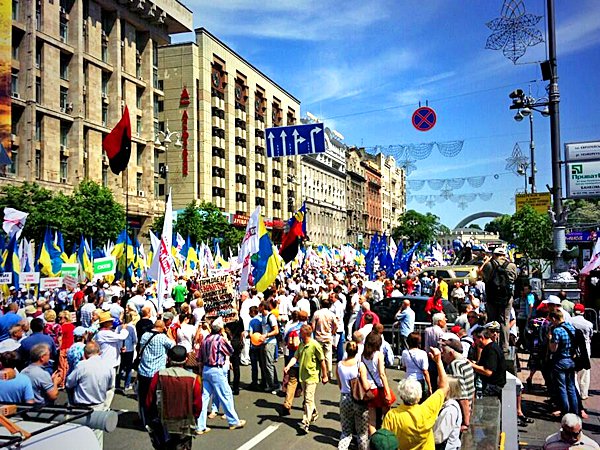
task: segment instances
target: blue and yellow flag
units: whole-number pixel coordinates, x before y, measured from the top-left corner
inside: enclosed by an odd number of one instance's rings
[[[283,265],[283,261],[279,255],[274,249],[262,217],[260,215],[258,227],[259,247],[258,252],[252,258],[253,271],[252,273],[255,286],[259,292],[263,292],[273,283],[280,271]]]
[[[21,270],[20,260],[17,242],[17,234],[15,233],[11,239],[4,254],[5,254],[3,264],[4,272],[12,272],[12,283],[15,287],[19,288],[19,277]]]
[[[63,261],[62,256],[63,252],[54,241],[52,233],[49,229],[46,229],[44,240],[40,248],[40,253],[38,258],[38,262],[40,266],[40,273],[49,277],[56,277],[60,275]]]
[[[81,273],[89,280],[93,280],[93,266],[92,253],[90,247],[87,242],[82,235],[80,245],[77,254],[77,261],[79,264]],[[84,277],[79,277],[82,279]]]

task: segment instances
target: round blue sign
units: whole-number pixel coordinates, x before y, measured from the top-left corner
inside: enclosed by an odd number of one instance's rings
[[[431,107],[425,106],[417,109],[413,114],[412,119],[412,123],[415,128],[420,131],[428,131],[434,127],[436,123],[437,117],[435,112]]]

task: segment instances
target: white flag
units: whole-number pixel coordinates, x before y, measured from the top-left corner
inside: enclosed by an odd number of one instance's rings
[[[595,244],[594,248],[592,252],[592,256],[590,260],[586,265],[579,273],[588,275],[592,270],[594,270],[600,266],[600,238],[598,238]]]
[[[258,229],[260,213],[260,207],[258,206],[249,219],[246,230],[238,256],[238,262],[242,265],[241,278],[239,286],[239,291],[241,292],[247,290],[248,286],[248,281],[251,268],[251,263],[250,259],[252,255],[258,252],[259,248],[259,242]]]
[[[4,210],[4,214],[3,229],[8,235],[10,239],[16,234],[17,241],[19,239],[27,218],[29,214],[15,209],[6,207]]]
[[[393,261],[395,257],[397,252],[397,246],[395,242],[391,236],[390,235],[389,251],[392,259]]]
[[[158,309],[162,311],[162,303],[166,297],[170,295],[174,280],[173,266],[171,250],[172,244],[172,231],[173,223],[172,200],[171,191],[169,194],[166,205],[164,221],[160,244],[158,253],[155,258],[158,263]]]

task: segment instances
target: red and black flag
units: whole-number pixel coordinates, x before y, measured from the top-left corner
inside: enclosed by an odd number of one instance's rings
[[[279,253],[286,264],[293,260],[298,253],[302,239],[306,237],[306,208],[304,203],[301,208],[288,220]]]
[[[114,128],[103,140],[102,146],[109,160],[109,164],[112,172],[117,175],[126,169],[131,155],[131,128],[129,112],[126,105],[121,119]]]

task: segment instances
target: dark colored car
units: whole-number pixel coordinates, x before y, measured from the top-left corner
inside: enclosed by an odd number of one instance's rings
[[[411,307],[415,312],[415,331],[421,331],[432,323],[425,312],[425,307],[429,297],[423,296],[400,296],[398,297],[386,298],[379,302],[371,305],[371,310],[378,315],[379,319],[385,328],[384,337],[391,343],[396,344],[396,327],[392,333],[392,326],[396,321],[395,316],[404,300],[407,299],[411,301]],[[456,308],[448,300],[443,300],[443,306],[448,325],[454,323],[458,315]]]

